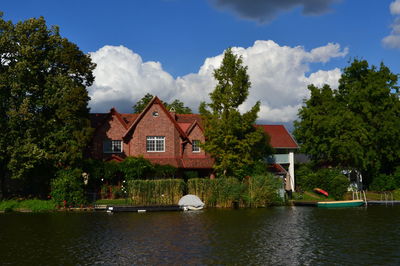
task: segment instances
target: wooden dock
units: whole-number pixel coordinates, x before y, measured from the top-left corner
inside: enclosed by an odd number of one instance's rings
[[[171,211],[183,211],[183,208],[178,205],[173,205],[153,206],[138,206],[124,205],[126,206],[121,205],[117,205],[115,206],[107,206],[107,212],[113,212],[111,213],[118,212],[150,212]]]

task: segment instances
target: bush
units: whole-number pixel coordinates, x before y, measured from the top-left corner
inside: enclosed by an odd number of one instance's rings
[[[300,190],[307,191],[311,191],[315,188],[320,188],[327,191],[331,195],[336,199],[341,199],[344,195],[348,188],[350,183],[347,177],[342,174],[338,169],[329,168],[325,168],[314,171],[308,166],[302,166],[296,173],[296,177],[297,185]]]
[[[165,165],[155,164],[154,167],[154,176],[156,179],[165,178],[174,178],[177,172],[177,168],[171,165]]]
[[[340,175],[336,175],[331,181],[329,188],[329,194],[335,198],[337,200],[339,199],[343,199],[344,194],[346,193],[349,186],[349,181],[347,177],[343,175],[339,174]]]
[[[283,184],[281,179],[274,177],[271,173],[266,175],[259,175],[249,178],[247,193],[245,199],[248,207],[264,207],[269,206],[275,204],[282,203],[283,199],[279,196],[278,191],[279,189],[283,188]]]
[[[369,186],[370,190],[375,191],[387,191],[396,189],[398,187],[397,182],[395,175],[391,175],[381,174],[375,177],[374,177],[372,182]]]
[[[59,206],[64,206],[64,201],[66,204],[66,206],[78,206],[85,203],[85,196],[83,186],[82,170],[78,169],[71,169],[67,170],[62,170],[57,173],[57,177],[51,181],[51,195],[55,203]]]

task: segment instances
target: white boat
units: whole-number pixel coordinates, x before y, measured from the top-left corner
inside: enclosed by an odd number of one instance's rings
[[[187,210],[199,210],[203,209],[205,204],[202,202],[200,198],[195,195],[188,194],[188,195],[183,196],[179,201],[178,205],[186,211]]]

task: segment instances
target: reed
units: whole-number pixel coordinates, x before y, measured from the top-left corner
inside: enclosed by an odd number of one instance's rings
[[[185,182],[181,179],[160,179],[158,180],[132,180],[128,182],[128,190],[129,196],[133,205],[141,205],[145,206],[152,205],[170,205],[177,204],[179,200],[183,195],[183,191],[185,190]]]

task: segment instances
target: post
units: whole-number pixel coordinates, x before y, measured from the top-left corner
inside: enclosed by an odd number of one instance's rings
[[[291,151],[289,153],[289,173],[291,178],[290,179],[292,190],[293,191],[295,191],[295,183],[294,166],[294,153],[295,152]]]

